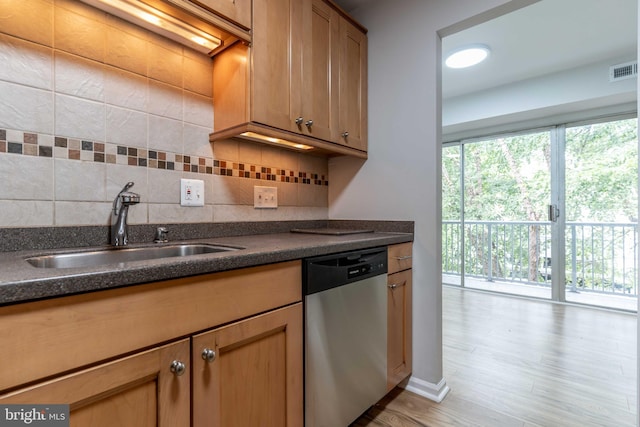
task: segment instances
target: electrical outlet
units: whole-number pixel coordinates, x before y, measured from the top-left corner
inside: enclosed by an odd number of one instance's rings
[[[272,187],[254,186],[254,208],[258,209],[267,208],[278,208],[277,187]]]
[[[200,180],[186,179],[181,179],[181,206],[204,206],[204,181]]]

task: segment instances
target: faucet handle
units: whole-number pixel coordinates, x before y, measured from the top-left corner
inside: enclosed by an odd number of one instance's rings
[[[140,202],[140,197],[138,194],[129,192],[124,192],[126,193],[120,193],[121,203],[126,204],[136,204]]]
[[[157,243],[164,243],[168,242],[168,238],[167,235],[169,231],[166,227],[157,227],[154,242]]]

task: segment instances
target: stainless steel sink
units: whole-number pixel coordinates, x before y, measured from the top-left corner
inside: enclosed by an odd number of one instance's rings
[[[182,257],[196,255],[238,250],[240,248],[205,244],[177,244],[164,246],[131,248],[122,249],[120,248],[113,248],[95,251],[64,253],[39,256],[28,258],[27,262],[38,268],[61,268],[90,267],[136,261],[175,257]]]

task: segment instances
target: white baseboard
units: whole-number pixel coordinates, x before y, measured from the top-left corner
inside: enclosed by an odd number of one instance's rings
[[[412,392],[427,398],[438,403],[442,401],[450,390],[444,378],[438,384],[431,383],[415,377],[411,376],[405,387],[405,389]]]

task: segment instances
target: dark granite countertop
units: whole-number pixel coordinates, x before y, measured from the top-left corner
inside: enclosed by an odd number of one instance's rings
[[[373,232],[333,235],[306,234],[286,232],[238,235],[172,241],[168,244],[186,243],[204,243],[243,248],[238,250],[182,257],[166,258],[81,268],[36,268],[26,261],[28,257],[54,253],[73,252],[106,248],[104,246],[49,250],[41,249],[0,252],[0,305],[4,305],[27,301],[101,290],[145,283],[300,259],[307,257],[413,241],[413,223],[409,228],[411,232],[407,232],[407,227],[393,227],[394,223],[363,222],[362,224],[351,221],[346,223],[332,222],[329,227],[372,229]],[[316,227],[328,227],[327,222],[311,224]],[[129,247],[147,246],[136,244]],[[308,228],[309,223],[303,225]]]

